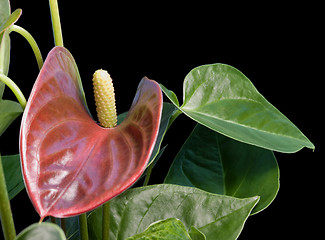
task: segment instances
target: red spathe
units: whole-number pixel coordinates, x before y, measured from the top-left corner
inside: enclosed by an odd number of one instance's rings
[[[145,169],[154,146],[158,133],[162,108],[162,95],[159,85],[154,81],[143,78],[138,87],[133,103],[125,120],[119,125],[113,128],[102,128],[91,117],[86,106],[76,64],[71,54],[64,47],[55,47],[49,54],[34,86],[23,116],[20,134],[20,150],[23,174],[27,191],[32,202],[42,219],[46,216],[65,217],[77,215],[94,209],[130,187],[141,175]]]

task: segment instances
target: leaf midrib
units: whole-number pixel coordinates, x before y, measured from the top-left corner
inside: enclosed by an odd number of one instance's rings
[[[301,143],[306,143],[306,141],[304,141],[301,139],[286,135],[281,134],[274,132],[270,132],[256,128],[247,125],[239,124],[237,122],[229,120],[227,120],[214,116],[216,115],[212,115],[205,113],[199,112],[191,110],[183,109],[182,107],[183,112],[190,117],[191,117],[191,113],[195,113],[195,114],[210,118],[215,119],[236,125],[242,127],[248,128],[253,130],[265,133],[283,137],[285,138],[292,139]],[[205,120],[212,123],[214,123],[209,120]]]

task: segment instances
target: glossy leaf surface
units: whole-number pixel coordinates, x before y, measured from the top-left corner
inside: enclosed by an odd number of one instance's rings
[[[66,240],[65,234],[64,233],[62,229],[58,227],[58,225],[50,223],[36,223],[32,225],[31,225],[25,229],[17,236],[16,240],[45,240],[43,239],[50,240]]]
[[[192,240],[185,228],[183,223],[179,220],[175,218],[170,218],[168,219],[159,221],[152,224],[143,232],[134,236],[128,238],[125,240],[146,240],[150,239],[169,240],[173,239],[174,240]]]
[[[18,153],[17,155],[3,156],[1,158],[4,171],[7,188],[8,194],[10,200],[17,195],[20,191],[24,189],[24,184],[21,171],[20,162],[20,157]]]
[[[93,120],[87,110],[78,70],[71,54],[65,49],[61,47],[56,47],[49,54],[34,86],[23,116],[20,140],[20,148],[23,172],[28,193],[36,209],[42,217],[48,216],[63,217],[76,215],[93,209],[119,194],[133,184],[142,174],[148,162],[158,134],[162,105],[162,95],[159,85],[154,81],[144,78],[140,83],[130,110],[125,120],[115,128],[102,128]]]
[[[202,125],[198,124],[197,125],[177,155],[171,167],[165,180],[165,183],[177,184],[185,186],[196,187],[209,192],[231,196],[239,198],[244,198],[256,196],[260,196],[260,200],[251,213],[256,213],[267,207],[273,200],[277,194],[279,187],[279,169],[276,160],[272,151],[239,142],[224,136]]]
[[[184,97],[183,104],[179,109],[195,121],[236,140],[271,150],[289,153],[295,152],[304,147],[314,149],[314,145],[308,140],[298,128],[263,97],[256,89],[247,77],[237,69],[228,65],[222,64],[214,64],[210,65],[205,65],[195,68],[186,76],[183,87]],[[162,88],[166,94],[175,105],[178,105],[172,93],[168,92],[166,88]]]
[[[154,222],[171,218],[177,218],[183,223],[187,231],[193,234],[195,230],[191,227],[196,227],[196,235],[202,239],[202,232],[206,237],[206,239],[231,240],[236,239],[240,233],[246,220],[259,198],[255,197],[243,199],[239,199],[231,197],[209,193],[196,188],[186,187],[175,185],[162,184],[130,189],[110,201],[110,239],[123,240],[127,238],[143,232]],[[102,209],[98,208],[91,213],[88,219],[89,235],[91,239],[101,239],[101,232]]]

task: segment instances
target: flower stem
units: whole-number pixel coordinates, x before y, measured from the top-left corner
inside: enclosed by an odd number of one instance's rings
[[[87,218],[86,213],[79,215],[79,223],[80,239],[83,240],[88,240],[88,233]]]
[[[10,27],[10,31],[12,31],[16,32],[20,34],[27,40],[31,47],[33,51],[36,58],[39,69],[41,69],[43,65],[43,59],[39,48],[35,40],[30,33],[23,28],[16,25],[14,25]]]
[[[10,204],[8,196],[3,168],[1,159],[1,155],[0,157],[0,212],[1,222],[4,234],[6,240],[11,240],[15,239],[16,235],[16,233],[13,220],[12,215]]]
[[[60,224],[63,231],[66,236],[66,222],[65,218],[60,218]],[[88,233],[88,230],[87,231]]]
[[[61,26],[59,12],[58,4],[57,0],[49,0],[50,9],[51,13],[52,26],[54,38],[55,44],[56,46],[60,46],[63,47],[63,40]]]
[[[108,201],[107,203],[103,204],[103,210],[102,227],[102,240],[109,240],[109,233],[110,217],[110,202]]]
[[[17,99],[22,107],[24,109],[26,105],[26,100],[23,94],[17,85],[8,77],[1,73],[0,74],[0,81],[1,81],[7,85],[12,91],[15,95]]]
[[[110,76],[107,71],[101,70],[97,70],[93,76],[93,81],[95,100],[97,115],[101,126],[107,128],[114,128],[117,124],[117,117],[115,101],[115,96],[113,84],[112,80]],[[109,223],[110,217],[110,202],[103,203],[102,231],[102,240],[109,240],[110,222]]]

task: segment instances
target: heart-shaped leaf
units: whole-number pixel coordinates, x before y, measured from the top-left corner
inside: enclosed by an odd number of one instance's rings
[[[58,227],[58,225],[50,223],[36,223],[31,225],[25,229],[17,236],[16,240],[45,240],[43,239],[50,240],[66,240],[65,234],[64,233],[62,229]]]
[[[49,215],[57,217],[64,217],[76,215],[93,209],[119,194],[132,185],[142,174],[147,164],[155,144],[159,128],[162,106],[162,95],[159,85],[154,81],[144,78],[140,83],[130,110],[125,120],[114,128],[102,128],[92,119],[87,109],[77,68],[72,56],[65,48],[55,47],[49,54],[34,86],[23,116],[20,137],[20,149],[23,173],[28,193],[36,209],[42,218]]]
[[[200,239],[205,235],[207,239],[230,240],[236,239],[240,233],[246,220],[252,209],[258,201],[258,197],[240,199],[222,195],[218,195],[206,192],[196,188],[186,187],[175,185],[163,184],[130,189],[110,201],[110,239],[122,240],[140,233],[144,231],[154,222],[171,218],[178,218],[183,224],[191,236],[197,235],[196,239]],[[101,239],[102,229],[101,230],[102,212],[101,207],[92,212],[89,216],[88,221],[89,233],[90,239]]]
[[[184,95],[184,100],[183,104],[179,109],[189,117],[215,131],[239,141],[272,150],[289,153],[295,152],[304,147],[314,149],[314,146],[295,125],[265,99],[256,89],[247,77],[237,69],[228,65],[222,64],[213,64],[211,65],[205,65],[195,68],[186,76],[183,87]],[[168,98],[178,107],[178,102],[174,94],[162,86],[162,88]]]
[[[178,184],[185,186],[196,187],[209,192],[231,196],[239,198],[244,198],[256,196],[260,196],[260,200],[254,209],[252,213],[256,213],[267,207],[273,200],[277,194],[279,187],[279,169],[276,160],[272,151],[239,142],[224,136],[202,125],[197,124],[190,136],[182,147],[171,166],[164,183]]]

